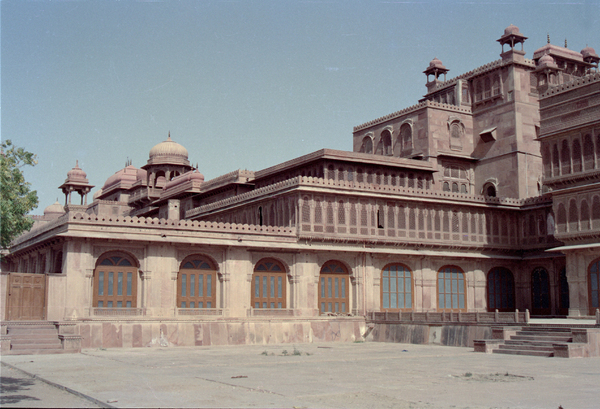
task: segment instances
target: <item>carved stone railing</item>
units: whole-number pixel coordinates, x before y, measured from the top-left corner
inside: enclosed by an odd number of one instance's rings
[[[287,309],[265,308],[251,308],[247,310],[247,316],[252,317],[292,317],[296,314],[293,309]]]
[[[223,309],[217,308],[176,308],[176,315],[181,316],[223,316]]]
[[[504,324],[525,324],[529,322],[530,317],[529,310],[522,312],[516,310],[513,312],[414,312],[373,312],[367,317],[369,321],[375,322],[398,323],[486,323],[495,324],[499,323]]]
[[[95,317],[93,316],[100,317],[100,316],[107,317],[135,316],[144,316],[145,312],[143,308],[123,308],[98,307],[90,309],[90,316]]]

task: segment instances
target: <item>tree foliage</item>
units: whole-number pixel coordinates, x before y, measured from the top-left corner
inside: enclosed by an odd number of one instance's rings
[[[24,166],[34,166],[37,164],[36,155],[21,148],[15,147],[9,139],[1,143],[1,153],[0,158],[1,164],[0,187],[0,221],[1,227],[0,246],[6,249],[12,240],[24,231],[29,230],[34,222],[26,216],[30,211],[37,207],[38,201],[37,192],[30,189],[30,183],[26,182],[21,169]]]

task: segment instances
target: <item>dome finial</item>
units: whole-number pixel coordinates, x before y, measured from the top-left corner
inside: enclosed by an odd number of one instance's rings
[[[78,165],[78,159],[76,159],[76,164],[75,168],[76,168],[80,167]]]
[[[563,47],[568,48],[567,45],[567,40],[565,37],[565,46]]]
[[[548,32],[547,35],[547,44],[550,44],[550,37]]]
[[[168,140],[171,140],[170,135],[170,129],[168,132]]]

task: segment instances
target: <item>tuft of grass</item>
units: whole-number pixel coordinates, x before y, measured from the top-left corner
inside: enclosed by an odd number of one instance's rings
[[[470,372],[467,372],[463,375],[466,377],[471,377],[474,375]]]
[[[266,350],[262,352],[261,355],[268,356],[269,355],[267,351]]]
[[[288,354],[289,354],[287,350],[283,350],[282,353],[283,356],[288,356]]]
[[[302,352],[297,349],[296,348],[295,346],[292,354],[292,355],[297,356],[301,356],[302,354]]]

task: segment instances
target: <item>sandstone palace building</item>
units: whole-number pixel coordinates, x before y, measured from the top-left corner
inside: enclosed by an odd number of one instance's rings
[[[138,347],[150,345],[192,345],[362,340],[369,332],[369,318],[378,313],[392,313],[400,319],[458,323],[501,316],[582,317],[595,315],[600,305],[600,58],[590,46],[579,52],[548,42],[526,59],[525,36],[511,24],[497,41],[501,58],[450,79],[449,71],[437,57],[425,69],[427,94],[414,105],[354,127],[352,152],[324,149],[258,171],[239,170],[208,180],[189,162],[187,149],[169,137],[150,149],[147,163],[138,168],[131,164],[111,175],[93,195],[85,172],[75,165],[61,186],[66,204],[49,205],[32,229],[13,241],[1,271],[3,326],[12,321],[47,320],[67,328],[65,338],[86,347]],[[474,326],[464,343],[485,332],[486,328]],[[438,336],[421,332],[425,343]]]

